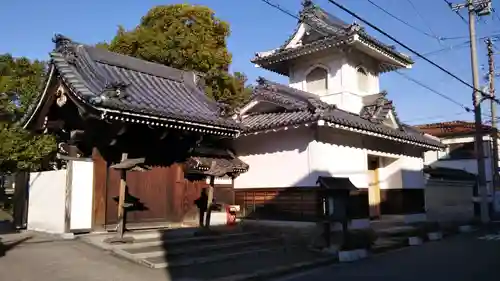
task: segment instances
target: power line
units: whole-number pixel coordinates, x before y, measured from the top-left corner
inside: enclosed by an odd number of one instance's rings
[[[473,110],[465,105],[457,101],[449,96],[438,91],[434,89],[420,81],[400,71],[395,71],[395,73],[416,84],[439,96],[453,103],[462,108],[467,112],[473,112]]]
[[[451,51],[455,49],[459,49],[461,48],[468,47],[468,45],[470,42],[471,41],[466,41],[464,42],[452,45],[450,45],[446,47],[432,51],[425,53],[422,55],[427,56],[434,55],[439,53],[447,51]]]
[[[466,19],[458,12],[460,11],[454,11],[462,20],[467,26],[468,24],[468,23]],[[451,3],[451,2],[447,0],[443,0],[448,6],[451,10],[452,9],[453,3]]]
[[[475,110],[457,101],[451,97],[438,91],[422,82],[400,71],[396,71],[394,72],[406,79],[420,86],[437,95],[445,99],[462,108],[465,110],[465,113],[471,113]],[[491,117],[487,115],[482,113],[483,117],[489,118]]]
[[[384,8],[375,3],[371,0],[365,0],[369,3],[375,7],[389,16],[407,26],[424,35],[438,40],[438,42],[439,42],[444,39],[433,34],[428,33],[417,27],[398,17],[388,11]]]
[[[405,120],[404,120],[401,122],[408,123],[412,123],[416,121],[434,120],[439,119],[447,119],[451,117],[452,116],[458,116],[463,115],[469,113],[467,112],[461,111],[452,114],[442,115],[444,114],[439,115],[429,116],[416,118]]]
[[[410,5],[413,9],[417,15],[424,23],[427,27],[431,33],[432,34],[436,37],[438,37],[431,27],[431,25],[427,23],[427,22],[419,11],[414,4],[412,0],[406,0]],[[438,39],[438,42],[441,46],[441,42],[442,43],[440,39]]]
[[[496,9],[492,9],[493,13],[493,14],[497,19],[498,20],[500,21],[500,16],[498,14]]]
[[[467,40],[460,43],[449,45],[443,48],[428,52],[423,54],[425,56],[433,55],[439,53],[446,51],[450,51],[454,49],[458,49],[466,47],[468,47],[470,43],[470,40]],[[485,36],[479,37],[478,40],[484,40],[488,38],[499,38],[500,34],[500,33],[495,33]]]
[[[472,112],[474,111],[470,108],[461,103],[446,95],[417,80],[411,77],[410,76],[399,71],[396,71],[396,73],[409,80],[437,95],[459,106],[465,110],[465,112]],[[296,19],[300,20],[300,18],[277,4],[270,2],[272,1],[266,0],[261,0],[261,1],[274,8]],[[443,50],[439,50],[437,51],[441,51]],[[463,44],[465,43],[460,43]]]
[[[347,13],[379,32],[390,39],[417,56],[444,72],[466,86],[477,92],[481,93],[483,97],[488,98],[490,96],[486,94],[481,90],[476,88],[464,80],[443,67],[424,56],[407,45],[403,43],[378,27],[358,15],[350,10],[346,8],[342,5],[333,0],[327,0],[332,4]],[[494,100],[498,103],[500,103],[500,101]]]

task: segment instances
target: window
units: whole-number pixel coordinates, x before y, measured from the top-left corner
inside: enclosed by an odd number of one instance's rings
[[[328,73],[325,69],[320,67],[316,67],[306,75],[306,90],[309,92],[313,93],[322,94],[326,93],[326,92],[328,88]]]
[[[357,70],[357,75],[358,89],[362,92],[369,92],[369,76],[367,72],[364,68],[359,67]]]

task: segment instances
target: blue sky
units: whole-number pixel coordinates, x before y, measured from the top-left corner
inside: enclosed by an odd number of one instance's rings
[[[182,2],[166,0],[92,0],[80,1],[46,0],[26,0],[22,1],[5,1],[0,12],[2,21],[0,53],[11,53],[15,56],[24,56],[34,59],[48,59],[48,53],[53,47],[51,39],[55,33],[61,33],[77,41],[90,44],[112,39],[119,24],[129,29],[137,25],[141,17],[153,6]],[[267,5],[259,0],[198,0],[185,2],[209,6],[215,11],[217,16],[230,23],[232,32],[228,42],[228,46],[233,55],[232,71],[243,71],[253,81],[260,75],[286,84],[286,78],[253,66],[249,61],[255,52],[267,50],[277,47],[290,35],[296,24],[295,19]],[[400,119],[411,124],[461,119],[472,120],[472,114],[467,114],[458,106],[417,85],[394,73],[382,74],[381,87],[389,92],[389,96],[395,103]],[[371,0],[389,11],[427,33],[433,33],[441,37],[467,37],[468,27],[442,0]],[[467,38],[439,41],[424,35],[396,21],[374,7],[366,0],[339,0],[339,2],[360,15],[419,52],[426,53],[465,42]],[[451,97],[458,102],[467,105],[471,105],[471,90],[422,60],[416,58],[416,65],[405,73],[438,91]],[[471,83],[470,58],[467,45],[429,56],[433,60],[465,80]],[[500,34],[500,16],[486,16],[477,23],[478,35]],[[353,22],[353,18],[338,9],[326,0],[313,1],[333,14],[348,22]],[[301,0],[271,0],[293,13],[299,13]],[[485,74],[487,61],[484,41],[477,42],[479,47],[478,58]],[[393,44],[389,39],[372,30],[368,29],[374,35],[382,41]],[[495,6],[500,10],[499,1],[493,1]],[[487,114],[487,103],[484,103],[483,112]],[[399,50],[410,53],[398,46]],[[410,1],[414,4],[416,10],[411,6]]]

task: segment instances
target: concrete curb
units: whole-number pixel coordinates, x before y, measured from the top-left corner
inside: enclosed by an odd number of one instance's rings
[[[321,258],[313,261],[296,263],[288,266],[283,266],[274,268],[270,270],[265,270],[257,271],[251,274],[238,274],[220,278],[213,280],[218,281],[242,281],[265,280],[272,278],[282,276],[305,270],[308,270],[336,263],[337,259],[333,257],[329,257],[325,258]]]

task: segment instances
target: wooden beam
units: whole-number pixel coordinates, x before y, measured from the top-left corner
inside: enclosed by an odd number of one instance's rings
[[[126,189],[127,188],[126,183],[126,172],[128,172],[124,169],[121,169],[120,172],[121,177],[120,180],[119,198],[118,209],[118,229],[117,227],[118,234],[120,239],[123,239],[123,237],[125,229],[125,206],[124,208],[125,203]],[[128,156],[127,153],[122,153],[121,162],[122,163],[126,161]]]

